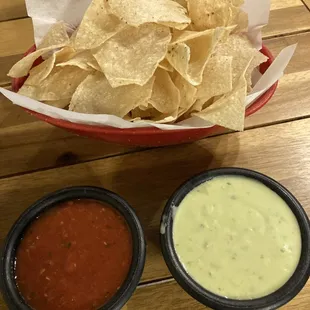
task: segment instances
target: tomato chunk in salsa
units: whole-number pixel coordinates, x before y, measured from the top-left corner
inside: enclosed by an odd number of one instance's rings
[[[123,216],[113,208],[94,200],[83,199],[65,202],[48,210],[35,220],[26,231],[17,249],[15,274],[17,285],[21,294],[29,306],[36,310],[47,310],[68,309],[81,310],[96,309],[106,303],[118,290],[126,278],[131,265],[133,248],[131,232]]]

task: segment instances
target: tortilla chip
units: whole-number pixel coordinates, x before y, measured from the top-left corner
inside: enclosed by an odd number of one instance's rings
[[[123,117],[135,108],[141,105],[144,105],[151,96],[152,92],[152,88],[154,81],[153,77],[148,83],[143,86],[133,85],[128,85],[116,88],[112,88],[102,72],[97,72],[91,75],[90,75],[79,85],[74,94],[70,103],[69,110],[82,113],[99,114],[109,114]]]
[[[63,109],[64,109],[69,106],[70,102],[70,99],[61,99],[63,100],[47,101],[43,102],[48,105]]]
[[[149,122],[154,123],[161,124],[174,123],[178,116],[178,110],[176,110],[171,113],[167,114],[164,113],[164,114],[155,115],[152,119],[149,120]]]
[[[61,46],[68,45],[70,41],[70,40],[68,35],[66,26],[64,22],[59,22],[51,26],[51,27],[37,48],[37,50],[43,49],[46,48],[57,45],[63,45]]]
[[[55,49],[63,47],[63,45],[55,45],[38,50],[30,54],[23,58],[14,65],[11,69],[8,74],[8,76],[15,78],[27,76],[36,59],[37,59],[43,55]]]
[[[210,59],[204,71],[202,83],[197,87],[197,93],[196,95],[197,99],[189,111],[189,113],[195,112],[199,112],[206,108],[210,105],[211,99],[215,97],[220,96],[229,92],[232,91],[232,57],[228,56],[217,56],[213,55]]]
[[[173,72],[174,68],[171,65],[167,60],[168,59],[164,59],[159,63],[158,67],[167,71],[172,72]]]
[[[58,63],[56,66],[62,67],[67,66],[76,66],[84,70],[91,71],[94,69],[100,72],[100,68],[96,60],[92,54],[89,50],[86,50],[75,54],[71,59],[64,62]]]
[[[175,86],[179,89],[180,95],[180,103],[178,113],[178,117],[179,117],[186,113],[193,105],[196,100],[196,97],[197,89],[189,83],[181,76],[178,74],[174,80]]]
[[[131,113],[131,116],[129,120],[133,122],[138,122],[157,123],[159,124],[164,123],[171,123],[175,121],[177,119],[178,115],[177,110],[175,111],[171,114],[164,114],[158,111],[154,108],[151,105],[148,109],[144,110],[142,110],[138,108],[134,109]]]
[[[240,6],[241,1],[235,0],[188,0],[188,7],[189,15],[191,19],[193,29],[201,31],[204,30],[219,27],[221,26],[224,27],[236,25],[240,22],[242,22],[242,29],[247,27],[247,17],[246,20],[246,24],[244,25],[244,21],[245,13],[241,10]]]
[[[232,63],[233,57],[229,56],[217,56],[215,55],[210,58],[204,71],[203,76],[202,82],[197,88],[197,98],[201,99],[205,102],[212,98],[212,97],[222,95],[231,91],[232,89]]]
[[[143,107],[143,109],[142,109],[139,107],[138,107],[134,109],[130,112],[130,120],[134,122],[136,122],[142,120],[150,120],[160,114],[160,112],[150,105],[146,106],[148,107]]]
[[[76,55],[76,51],[70,46],[65,46],[65,47],[55,52],[56,60],[55,59],[55,64],[56,64],[68,61]]]
[[[165,70],[158,68],[155,73],[155,80],[152,95],[148,103],[158,111],[165,114],[169,114],[169,115],[178,110],[180,103],[180,93],[178,89],[172,81],[170,76]]]
[[[241,9],[240,9],[233,6],[229,8],[231,11],[229,25],[237,25],[234,31],[234,32],[238,33],[239,32],[247,32],[248,28],[249,21],[248,20],[248,14]]]
[[[110,15],[108,4],[105,0],[93,0],[87,10],[76,34],[73,45],[75,48],[79,50],[96,48],[102,44],[126,26],[119,18],[111,14]]]
[[[187,0],[172,0],[178,3],[183,6],[183,7],[187,9]]]
[[[234,130],[240,131],[244,130],[245,108],[245,103],[247,86],[246,79],[242,76],[241,76],[235,88],[229,93],[225,95],[211,105],[202,111],[197,113],[194,113],[191,115],[199,117],[215,125],[219,125],[226,128]]]
[[[77,87],[86,77],[89,73],[89,72],[73,66],[69,66],[65,67],[55,67],[47,78],[41,82],[39,86],[35,86],[27,85],[27,79],[23,86],[18,93],[29,97],[38,100],[42,101],[59,100],[71,98]]]
[[[55,54],[52,54],[52,56],[37,66],[30,70],[29,75],[27,79],[27,85],[38,86],[44,79],[48,78],[47,77],[51,72],[53,70],[56,58]]]
[[[217,97],[213,97],[206,101],[205,99],[197,99],[189,111],[188,110],[185,116],[188,117],[193,113],[196,112],[194,113],[200,112],[208,107],[216,101],[222,97],[221,96]]]
[[[219,41],[223,33],[227,31],[225,28],[219,28],[215,29],[212,29],[201,32],[195,32],[187,31],[185,36],[181,35],[175,42],[179,42],[170,45],[166,58],[175,69],[190,83],[195,86],[200,84],[202,81],[202,77],[204,69],[216,45]],[[185,40],[187,36],[190,40]]]
[[[245,76],[247,81],[248,88],[249,92],[251,90],[252,82],[252,74],[255,68],[258,68],[260,64],[261,64],[267,61],[268,59],[268,57],[263,54],[259,51],[256,50],[256,52],[254,52],[253,58],[246,72]]]
[[[121,19],[128,23],[128,24],[136,27],[146,23],[155,23],[160,24],[174,28],[179,29],[183,29],[187,27],[190,22],[189,18],[186,14],[187,12],[185,8],[176,2],[171,0],[158,0],[150,2],[149,0],[109,0],[109,4],[113,13]]]
[[[226,42],[218,44],[215,51],[216,55],[227,56],[233,56],[232,67],[232,80],[233,86],[238,82],[240,77],[248,66],[245,76],[248,84],[251,85],[251,74],[254,68],[258,66],[261,63],[267,60],[268,58],[255,49],[247,37],[240,35],[234,34],[229,36]],[[249,62],[252,58],[253,59],[249,67]]]
[[[244,4],[244,0],[231,0],[231,2],[230,0],[231,4],[237,7],[239,7],[243,5]]]
[[[133,84],[143,85],[147,83],[154,73],[159,63],[164,59],[171,36],[169,28],[160,25],[152,24],[146,24],[137,28],[129,26],[117,34],[98,48],[93,54],[102,70],[113,87],[115,87]]]

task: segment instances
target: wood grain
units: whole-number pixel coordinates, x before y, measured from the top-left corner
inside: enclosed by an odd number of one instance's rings
[[[303,0],[302,2],[306,5],[309,10],[310,10],[310,0]]]
[[[263,33],[263,38],[269,38],[275,36],[284,35],[292,33],[297,33],[297,32],[309,30],[310,22],[308,9],[300,2],[299,6],[277,9],[270,11],[270,20],[268,25],[264,28]],[[292,17],[296,15],[296,18]]]
[[[271,11],[279,9],[283,9],[291,7],[295,7],[303,5],[302,1],[300,0],[280,0],[282,1],[275,0],[271,0]]]
[[[10,101],[1,94],[0,95],[0,129],[11,126],[17,126],[21,124],[29,123],[34,122],[38,122],[38,120],[34,117],[27,113],[17,105],[13,105]],[[6,87],[4,88],[10,89],[10,87]]]
[[[310,116],[310,92],[308,86],[310,82],[310,59],[307,57],[310,46],[310,33],[295,35],[272,39],[265,41],[266,44],[271,51],[276,55],[286,46],[297,43],[298,45],[295,53],[285,72],[286,73],[280,81],[278,89],[271,101],[260,110],[253,115],[246,119],[246,128],[264,125],[271,123],[281,122],[285,120],[288,120]]]
[[[143,287],[139,287],[127,304],[128,310],[145,309],[146,300],[148,305],[147,310],[187,310],[191,309],[200,310],[210,309],[202,305],[187,294],[173,279],[169,281],[166,281]],[[309,309],[310,295],[310,281],[307,285],[299,294],[299,295],[288,304],[280,308],[284,310],[305,310]]]
[[[33,122],[26,125],[10,127],[6,130],[0,131],[0,176],[51,167],[59,167],[78,163],[104,157],[114,156],[125,153],[138,150],[138,148],[131,148],[124,146],[109,144],[101,141],[75,136],[63,130],[58,129],[42,122]]]
[[[0,21],[4,21],[12,19],[20,18],[28,16],[27,15],[26,7],[25,5],[25,1],[23,0],[0,0]]]
[[[190,177],[208,168],[227,166],[235,166],[251,168],[267,174],[281,182],[291,190],[305,207],[306,211],[310,214],[310,198],[309,194],[310,180],[310,174],[304,173],[310,169],[310,119],[251,130],[241,133],[235,133],[207,139],[187,145],[149,150],[101,160],[9,178],[0,180],[0,240],[3,239],[9,228],[20,213],[28,206],[43,195],[63,187],[77,185],[94,185],[104,187],[120,194],[134,207],[145,229],[148,245],[148,255],[143,280],[148,281],[168,277],[169,273],[163,261],[158,243],[159,222],[164,204],[175,189],[184,181]]]
[[[29,171],[59,166],[60,161],[62,165],[91,160],[108,156],[115,155],[134,150],[129,148],[109,144],[95,140],[88,140],[78,137],[45,123],[38,121],[18,107],[13,105],[7,100],[0,96],[0,147],[1,151],[0,162],[0,176],[9,175]],[[261,110],[247,119],[246,124],[247,128],[263,126],[277,122],[287,121],[310,116],[310,90],[308,86],[310,82],[310,62],[309,58],[310,38],[310,33],[296,35],[267,40],[266,45],[276,54],[286,46],[298,42],[298,47],[295,55],[287,69],[287,73],[283,78],[273,99]],[[67,160],[59,160],[64,158]]]
[[[283,35],[305,31],[310,29],[310,13],[300,0],[272,0],[270,19],[268,26],[263,30],[263,35],[266,39],[274,36]],[[9,78],[4,78],[7,73],[7,69],[11,67],[16,61],[15,59],[9,56],[15,55],[19,55],[19,58],[33,43],[33,33],[31,20],[28,17],[23,19],[0,23],[0,63],[6,63],[6,68],[0,67],[2,72],[0,75],[0,85],[4,85],[9,82]],[[12,12],[18,15],[18,14],[14,9],[14,5],[5,4],[12,8]],[[15,3],[22,0],[14,0],[13,3]],[[8,0],[0,0],[5,2]],[[1,2],[0,4],[0,12],[1,10]],[[23,37],[23,41],[19,39]],[[16,7],[20,7],[18,4]]]
[[[164,204],[176,187],[188,178],[205,169],[224,166],[235,166],[251,168],[271,176],[286,186],[300,200],[309,216],[310,212],[310,199],[308,192],[310,185],[310,176],[306,173],[310,168],[310,138],[308,134],[310,126],[310,119],[245,131],[244,133],[234,133],[208,139],[193,144],[167,148],[155,149],[77,165],[19,176],[0,180],[0,242],[2,241],[10,227],[22,211],[28,206],[43,195],[60,188],[67,186],[87,184],[105,187],[122,195],[135,209],[144,227],[148,244],[145,270],[143,276],[143,281],[153,281],[170,276],[161,255],[158,237],[160,217]],[[128,304],[128,310],[135,309],[145,309],[146,299],[149,310],[156,309],[203,309],[200,305],[184,293],[172,280],[166,283],[153,285],[139,288]],[[308,282],[307,288],[284,309],[306,309],[310,302],[310,287]],[[0,305],[5,309],[3,304],[0,300]]]
[[[33,28],[32,23],[30,18],[26,18],[22,19],[14,20],[4,22],[0,22],[0,85],[5,85],[10,83],[10,79],[7,75],[9,70],[18,60],[22,58],[23,54],[34,44],[33,32]],[[0,9],[1,12],[1,6]]]
[[[15,55],[20,55],[24,53],[34,44],[33,35],[33,29],[32,22],[30,18],[21,19],[3,22],[0,23],[0,57],[3,57]]]
[[[1,67],[0,74],[0,86],[4,86],[8,85],[11,81],[10,77],[7,76],[7,75],[13,64],[14,64],[19,61],[22,57],[22,55],[12,55],[14,56],[0,57],[0,69]]]

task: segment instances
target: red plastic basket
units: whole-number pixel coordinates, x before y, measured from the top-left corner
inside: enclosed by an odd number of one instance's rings
[[[106,126],[97,126],[80,124],[53,118],[30,110],[24,109],[29,113],[41,120],[79,135],[103,140],[109,142],[126,145],[135,146],[157,146],[174,145],[198,140],[217,133],[224,130],[219,126],[214,126],[210,128],[202,129],[170,130],[162,130],[157,128],[151,127],[146,128],[122,129]],[[263,107],[271,98],[275,93],[278,83],[277,82],[272,86],[246,110],[246,117],[254,113]],[[261,64],[259,72],[264,73],[275,59],[267,47],[263,45],[261,52],[269,58],[265,63]],[[23,77],[21,78],[13,79],[12,84],[13,91],[17,92],[22,86],[28,77]],[[27,55],[35,51],[37,47],[33,46],[24,54]],[[43,61],[40,57],[35,63],[34,66],[38,65]]]

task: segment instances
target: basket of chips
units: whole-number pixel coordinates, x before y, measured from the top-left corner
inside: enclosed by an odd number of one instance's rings
[[[276,91],[277,77],[268,81],[268,87],[261,82],[275,60],[265,45],[258,49],[259,42],[251,37],[249,15],[244,9],[242,0],[217,1],[207,0],[198,1],[190,0],[185,1],[159,0],[155,2],[148,0],[93,0],[83,13],[79,27],[71,27],[64,21],[55,22],[37,44],[28,51],[23,59],[13,66],[9,73],[13,80],[12,87],[16,94],[1,90],[4,95],[40,119],[80,135],[128,145],[151,146],[177,144],[196,140],[226,129],[243,131],[244,118],[264,106]]]

